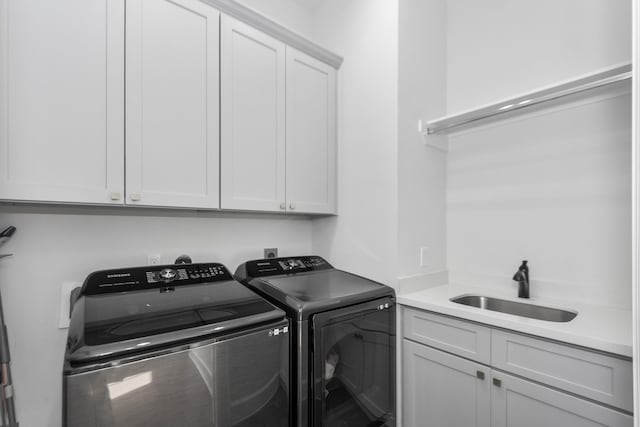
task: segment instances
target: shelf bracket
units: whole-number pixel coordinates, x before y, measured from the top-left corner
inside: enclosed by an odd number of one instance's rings
[[[433,133],[428,127],[428,123],[423,120],[418,120],[418,131],[421,135],[423,139],[423,144],[428,147],[432,148],[445,153],[448,153],[448,145],[446,137],[433,135]]]

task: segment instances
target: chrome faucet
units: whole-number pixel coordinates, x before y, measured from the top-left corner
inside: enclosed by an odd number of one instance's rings
[[[523,298],[529,298],[529,290],[530,286],[529,279],[529,267],[527,266],[528,260],[523,260],[518,270],[513,277],[513,280],[518,282],[519,286],[518,297]]]

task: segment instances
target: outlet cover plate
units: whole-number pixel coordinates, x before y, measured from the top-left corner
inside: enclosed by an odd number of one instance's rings
[[[265,259],[272,258],[277,258],[278,256],[278,248],[265,248],[264,251],[264,257]]]
[[[429,257],[429,248],[427,247],[421,247],[420,250],[420,267],[428,267]]]

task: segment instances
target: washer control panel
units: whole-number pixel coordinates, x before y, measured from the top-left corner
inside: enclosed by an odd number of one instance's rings
[[[233,280],[232,276],[224,265],[216,263],[206,263],[204,264],[172,265],[139,267],[100,271],[90,274],[83,285],[82,294],[91,295],[159,288],[164,289],[185,285]]]
[[[246,267],[247,273],[249,277],[261,277],[314,271],[319,270],[324,270],[334,268],[325,260],[318,256],[305,256],[301,257],[280,258],[256,260],[247,262]]]

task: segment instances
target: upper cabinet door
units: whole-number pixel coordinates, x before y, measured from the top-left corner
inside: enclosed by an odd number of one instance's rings
[[[124,140],[124,0],[85,0],[49,1],[0,0],[0,199],[13,200],[83,203],[122,203],[124,184],[123,158]]]
[[[284,44],[245,24],[223,15],[221,21],[221,138],[221,208],[272,211],[285,210],[285,48]]]
[[[126,141],[127,203],[144,205],[207,208],[219,208],[219,12],[196,0],[127,0],[126,107]]]
[[[294,49],[287,46],[287,134],[287,181],[286,190],[288,210],[304,213],[336,213],[336,148],[337,142],[336,119],[336,69]]]

